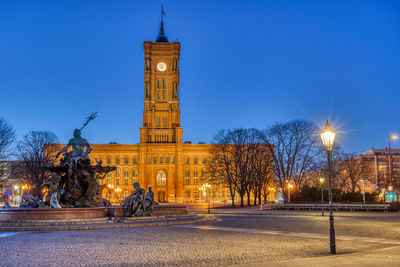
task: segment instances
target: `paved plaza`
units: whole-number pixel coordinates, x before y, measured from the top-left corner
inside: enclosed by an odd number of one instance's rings
[[[155,266],[323,266],[377,266],[394,266],[400,259],[400,213],[338,213],[335,219],[338,256],[328,256],[328,216],[322,217],[319,213],[301,212],[271,212],[260,215],[253,209],[213,211],[218,220],[210,223],[154,227],[74,231],[0,233],[1,259],[1,266]]]

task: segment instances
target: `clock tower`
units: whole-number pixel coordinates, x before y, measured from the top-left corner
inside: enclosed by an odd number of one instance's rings
[[[161,16],[161,22],[159,34],[155,42],[147,41],[143,42],[144,54],[144,98],[143,127],[140,128],[140,143],[182,143],[182,130],[180,123],[179,96],[179,70],[180,42],[169,42],[164,30],[163,10]]]

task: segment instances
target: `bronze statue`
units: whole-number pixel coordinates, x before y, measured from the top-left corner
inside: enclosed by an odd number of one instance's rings
[[[59,151],[54,159],[57,159],[62,153],[63,157],[58,165],[41,166],[52,173],[52,177],[45,186],[48,188],[48,193],[45,198],[45,202],[47,206],[56,207],[99,207],[109,205],[109,201],[102,198],[102,191],[104,186],[99,185],[98,180],[103,180],[107,173],[116,170],[116,167],[102,166],[102,160],[95,165],[90,164],[89,153],[93,150],[87,140],[81,137],[81,130],[92,120],[96,117],[96,113],[92,113],[87,119],[83,126],[79,129],[74,130],[74,137],[69,140],[68,144]],[[67,150],[72,147],[71,151]]]
[[[153,206],[154,198],[154,194],[151,190],[151,187],[149,187],[149,192],[145,195],[145,190],[140,187],[139,183],[135,182],[133,186],[135,190],[127,197],[121,202],[121,205],[124,209],[124,216],[129,216],[131,213],[131,216],[147,216],[151,215]]]
[[[20,205],[21,208],[38,208],[39,206],[39,199],[38,197],[34,197],[33,195],[28,192],[30,191],[26,191],[22,196],[21,198],[22,198]]]

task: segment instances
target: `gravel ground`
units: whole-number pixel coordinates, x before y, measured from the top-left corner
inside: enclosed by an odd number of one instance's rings
[[[37,232],[20,233],[15,235],[0,237],[0,266],[138,266],[223,266],[261,264],[273,266],[275,262],[314,257],[326,256],[328,251],[328,239],[322,239],[236,232],[208,230],[174,226],[165,226],[161,227],[150,227],[79,231]],[[222,221],[202,225],[205,226],[233,227],[245,229],[254,229],[277,230],[290,232],[313,233],[327,234],[328,226],[328,217],[300,216],[295,217],[269,216],[221,216]],[[388,238],[394,240],[400,240],[399,225],[398,221],[379,220],[379,218],[364,218],[344,217],[336,219],[337,235],[366,236],[364,237],[376,236]],[[349,253],[373,250],[391,246],[387,244],[367,242],[343,241],[337,240],[337,253]]]

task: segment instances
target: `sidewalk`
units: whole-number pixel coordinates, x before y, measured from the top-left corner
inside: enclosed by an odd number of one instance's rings
[[[272,266],[294,266],[298,267],[305,266],[368,266],[378,266],[382,267],[389,266],[398,266],[400,259],[400,246],[395,246],[397,247],[392,247],[371,251],[355,253],[321,257],[313,258],[309,258],[291,261],[277,262],[270,265]],[[264,264],[258,266],[267,266]]]
[[[321,211],[313,211],[291,210],[260,210],[260,206],[251,206],[253,207],[233,208],[227,208],[229,207],[221,208],[217,208],[211,209],[211,215],[261,215],[284,216],[321,216]],[[373,216],[386,217],[400,220],[400,212],[361,212],[359,211],[355,212],[345,211],[335,212],[334,210],[334,216],[343,217],[369,217]],[[200,214],[206,214],[208,209],[204,208],[192,207],[188,206],[188,211]],[[329,211],[325,211],[325,216],[329,215]]]

